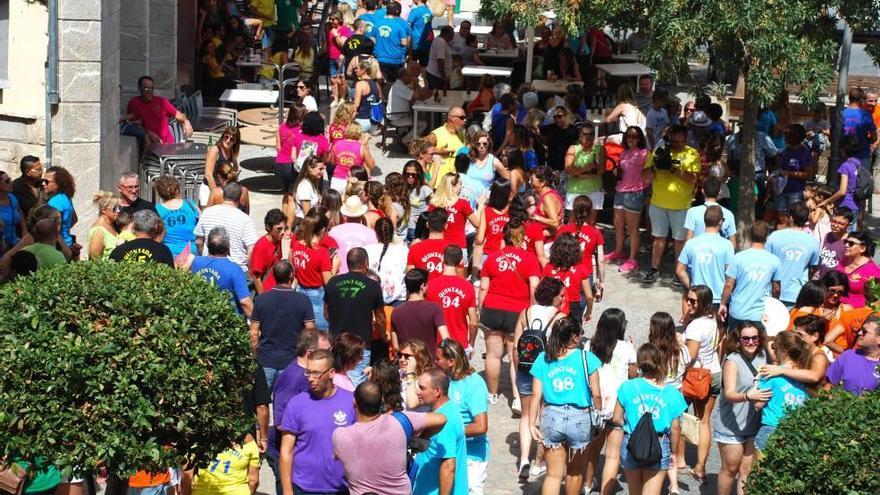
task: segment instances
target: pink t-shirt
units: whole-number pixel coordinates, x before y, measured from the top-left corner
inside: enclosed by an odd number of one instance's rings
[[[159,96],[155,96],[148,102],[139,96],[132,98],[129,102],[127,108],[127,114],[135,114],[136,118],[143,121],[143,126],[146,130],[151,131],[158,135],[162,142],[167,144],[175,142],[169,124],[169,119],[174,117],[178,110],[166,99]]]
[[[865,286],[868,281],[875,278],[880,278],[880,267],[872,261],[869,261],[847,275],[849,283],[849,294],[840,298],[842,303],[849,304],[855,308],[859,308],[864,307],[866,303],[864,293]],[[839,263],[836,269],[846,275],[846,267],[844,263]]]
[[[279,128],[280,142],[280,146],[277,152],[275,163],[293,163],[292,152],[296,138],[300,135],[301,126],[295,126],[291,127],[284,123]]]
[[[340,47],[336,43],[331,34],[331,31],[328,30],[328,44],[328,55],[330,60],[337,60],[342,57],[342,53]],[[337,31],[337,35],[347,38],[351,37],[354,33],[348,27],[343,25],[339,27]]]
[[[621,177],[615,189],[619,192],[636,192],[644,190],[646,186],[641,176],[647,157],[648,150],[635,148],[633,149],[626,149],[621,152],[619,164],[621,171]]]
[[[328,134],[330,143],[332,144],[339,140],[344,139],[344,136],[347,125],[331,124],[328,128]]]
[[[362,247],[377,242],[376,234],[373,230],[359,223],[344,223],[332,228],[328,235],[335,240],[339,247],[337,254],[340,261],[339,275],[348,272],[346,257],[349,250],[356,247]]]
[[[341,461],[344,468],[346,480],[352,494],[377,493],[388,495],[410,495],[412,488],[407,474],[406,435],[400,422],[390,414],[383,414],[373,421],[357,422],[350,426],[336,429],[332,433],[333,455]],[[411,424],[416,435],[420,435],[426,424],[426,413],[404,412]]]
[[[323,156],[329,149],[329,142],[325,135],[311,136],[298,131],[297,135],[293,139],[293,146],[296,150],[297,154],[297,158],[294,162],[298,161],[298,156],[303,151],[304,145],[308,150],[309,154],[313,156]]]
[[[333,173],[333,177],[343,179],[347,179],[352,167],[361,165],[363,161],[361,153],[361,142],[348,139],[343,139],[334,143],[332,153],[334,158],[334,162],[336,166]]]

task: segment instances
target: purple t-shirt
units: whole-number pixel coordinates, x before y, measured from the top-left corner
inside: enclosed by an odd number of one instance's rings
[[[288,404],[293,397],[309,390],[308,380],[304,375],[304,369],[298,364],[295,358],[279,375],[276,379],[274,387],[273,418],[283,418]],[[267,448],[270,454],[279,455],[280,436],[275,427],[270,428]]]
[[[844,242],[843,238],[836,238],[829,232],[825,237],[821,245],[820,252],[820,257],[818,278],[822,277],[829,272],[836,271],[838,266],[843,258],[844,254]]]
[[[860,161],[856,158],[849,158],[840,165],[837,170],[841,176],[846,175],[848,179],[845,196],[840,201],[839,206],[843,206],[849,208],[856,214],[858,214],[859,208],[853,197],[853,195],[857,182],[857,174],[860,167]]]
[[[880,360],[871,360],[853,348],[841,354],[829,367],[826,372],[826,377],[832,385],[840,385],[845,390],[856,395],[876,390],[880,381]]]
[[[318,398],[307,392],[301,393],[290,400],[278,429],[296,435],[292,476],[292,483],[305,492],[334,493],[347,487],[342,464],[333,455],[332,433],[338,428],[352,425],[356,418],[353,393],[337,388],[333,395],[327,398]]]
[[[787,147],[780,152],[777,156],[777,164],[783,171],[798,172],[808,170],[812,164],[812,155],[810,149],[802,145],[800,145],[795,148]],[[783,192],[787,194],[802,192],[805,190],[806,180],[789,177],[786,184]]]
[[[398,420],[390,414],[384,414],[375,420],[367,422],[358,422],[349,427],[335,429],[332,438],[334,454],[343,464],[351,495],[358,495],[371,492],[389,495],[408,495],[413,491],[407,472],[406,446],[407,442],[403,428]],[[404,412],[412,424],[415,435],[420,435],[425,426],[426,413]]]

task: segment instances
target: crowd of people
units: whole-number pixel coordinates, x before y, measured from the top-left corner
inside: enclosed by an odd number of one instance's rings
[[[308,76],[296,84],[297,98],[278,130],[274,171],[284,196],[263,218],[263,232],[251,221],[248,190],[238,181],[240,132],[231,126],[209,147],[199,201],[184,200],[177,179],[163,175],[152,182],[157,202],[143,200],[139,174],[122,174],[115,191],[98,191],[92,200],[98,214],[83,243],[75,237],[74,176],[60,165],[44,168],[36,156],[23,157],[19,179],[0,172],[0,218],[4,224],[0,264],[5,280],[80,259],[166,264],[212,282],[248,322],[251,351],[258,367],[246,410],[256,418],[254,431],[197,472],[137,473],[128,486],[155,495],[174,485],[199,493],[255,493],[262,456],[275,474],[277,495],[325,493],[483,494],[490,464],[509,464],[520,483],[543,476],[543,493],[614,492],[621,467],[632,493],[677,493],[680,475],[704,482],[713,441],[721,454],[718,494],[738,492],[785,416],[824,388],[839,387],[856,395],[878,389],[880,317],[874,314],[875,242],[863,224],[877,140],[876,92],[851,91],[844,119],[843,161],[824,183],[816,182],[818,157],[828,149],[828,125],[823,107],[805,124],[792,123],[787,95],[760,115],[756,149],[757,221],[738,233],[735,219],[742,140],[722,118],[721,106],[701,97],[684,105],[644,77],[636,90],[621,84],[600,125],[587,118],[594,105],[578,86],[545,101],[526,83],[516,91],[486,75],[469,105],[449,107],[445,122],[428,133],[410,117],[411,103],[455,86],[454,70],[464,60],[480,62],[469,23],[431,32],[431,11],[423,2],[343,3],[330,15],[327,36],[332,102],[328,118],[319,111]],[[225,87],[221,49],[255,35],[283,62],[292,39],[303,74],[316,72],[313,34],[298,22],[299,3],[287,2],[284,20],[266,12],[271,0],[204,2],[199,32],[214,88]],[[637,345],[627,333],[628,318],[621,308],[595,309],[606,294],[606,272],[613,267],[638,283],[655,283],[669,247],[674,261],[673,283],[681,292],[681,314],[653,313],[647,342]],[[578,81],[592,76],[588,66],[611,56],[600,30],[589,30],[575,45],[558,28],[544,33],[539,49],[544,74]],[[377,181],[369,137],[377,122],[372,106],[388,99],[388,120],[410,130],[398,136],[413,158]],[[150,141],[168,140],[167,119],[187,119],[154,93],[153,80],[144,76],[127,119],[144,123]],[[489,455],[490,408],[509,399],[510,412],[518,417],[518,455],[505,461]],[[771,296],[791,311],[788,330],[768,333],[761,320]],[[698,432],[696,464],[687,466],[682,425],[689,420]],[[513,47],[507,24],[497,22],[485,43],[501,50]],[[647,265],[638,264],[643,224],[651,235]],[[472,366],[480,335],[486,347],[482,374]],[[608,208],[614,229],[603,229],[596,220]],[[655,442],[660,456],[645,454],[644,444]]]

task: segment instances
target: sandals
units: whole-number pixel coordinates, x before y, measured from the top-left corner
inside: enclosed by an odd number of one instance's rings
[[[696,473],[693,468],[694,467],[690,467],[687,471],[689,475],[699,482],[700,486],[706,484],[707,480],[705,473],[701,476]]]

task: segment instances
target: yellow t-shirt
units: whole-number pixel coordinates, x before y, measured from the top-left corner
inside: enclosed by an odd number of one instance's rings
[[[250,467],[259,468],[260,464],[259,450],[254,440],[241,446],[224,451],[209,463],[207,467],[200,469],[193,482],[193,495],[250,495],[250,489],[248,483],[248,471]]]
[[[270,65],[263,65],[258,75],[266,79],[273,80],[277,77],[277,73],[274,67]],[[277,52],[269,58],[270,62],[277,65],[281,65],[282,57],[285,54],[281,52]]]
[[[454,152],[460,148],[465,145],[457,133],[450,133],[447,129],[444,124],[431,132],[436,138],[436,149],[445,149],[453,152],[453,153],[446,157],[443,165],[439,168],[437,180],[439,181],[445,175],[455,172],[455,156]]]
[[[685,210],[690,207],[694,189],[694,182],[686,180],[680,175],[675,175],[668,171],[655,169],[655,176],[653,182],[651,204],[661,208],[673,210]],[[693,148],[686,145],[683,151],[670,153],[673,162],[678,161],[676,168],[682,171],[694,173],[699,173],[701,169],[699,153]],[[650,153],[645,168],[653,167],[654,154]]]

